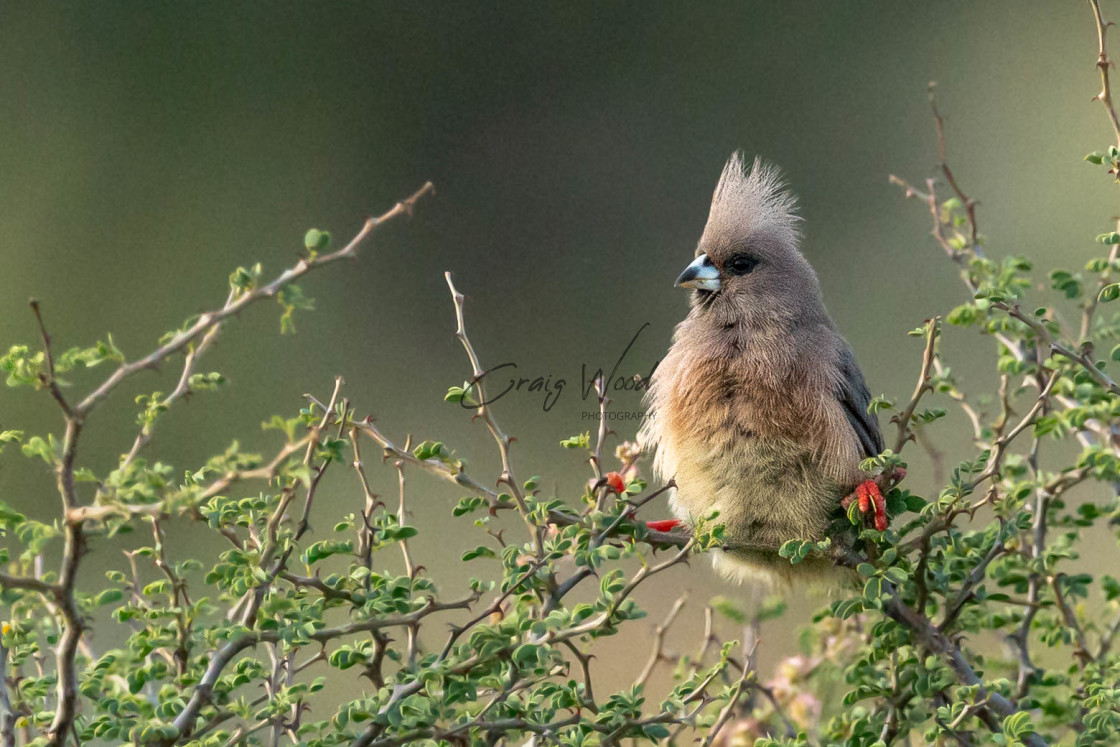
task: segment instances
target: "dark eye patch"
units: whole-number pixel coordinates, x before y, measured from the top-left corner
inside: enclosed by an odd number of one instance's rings
[[[730,274],[735,275],[745,275],[750,273],[758,265],[759,260],[752,255],[745,253],[736,253],[724,263],[724,270]]]

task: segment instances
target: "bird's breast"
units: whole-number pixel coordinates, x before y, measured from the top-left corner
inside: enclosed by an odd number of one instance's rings
[[[648,431],[656,445],[655,463],[663,478],[673,477],[678,485],[672,504],[680,517],[695,520],[717,510],[730,538],[772,544],[793,538],[822,538],[840,487],[821,469],[822,448],[816,398],[805,383],[778,371],[752,371],[739,360],[685,358],[673,360],[671,355],[659,368],[653,398],[654,421]]]

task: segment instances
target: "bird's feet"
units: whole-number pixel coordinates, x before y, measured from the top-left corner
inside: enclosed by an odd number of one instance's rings
[[[669,519],[667,520],[650,521],[646,522],[647,529],[651,531],[665,532],[669,532],[681,525],[681,521],[677,519]]]
[[[854,493],[843,499],[842,505],[846,510],[853,500],[857,500],[859,510],[865,514],[873,510],[875,528],[880,531],[887,530],[889,520],[886,509],[886,501],[878,484],[873,480],[866,480],[858,485]]]

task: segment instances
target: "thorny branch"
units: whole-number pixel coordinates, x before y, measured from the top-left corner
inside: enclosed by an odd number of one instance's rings
[[[1104,22],[1098,0],[1088,0],[1094,15],[1098,40],[1098,54],[1096,66],[1100,74],[1102,87],[1100,92],[1093,99],[1102,102],[1117,139],[1117,145],[1120,146],[1120,118],[1117,114],[1112,98],[1109,73],[1114,64],[1108,55],[1106,44],[1106,36],[1108,28],[1115,24],[1111,22]]]
[[[65,430],[61,453],[55,468],[64,517],[64,546],[57,584],[34,589],[53,596],[65,624],[55,652],[58,679],[55,714],[47,733],[49,747],[59,747],[69,738],[77,711],[78,691],[76,657],[86,624],[77,606],[75,589],[80,561],[86,549],[85,520],[102,515],[97,506],[82,506],[75,491],[75,465],[79,441],[87,417],[123,380],[142,370],[155,367],[170,356],[187,348],[201,337],[201,341],[188,353],[179,384],[165,402],[170,403],[186,394],[193,363],[208,345],[224,320],[263,298],[271,297],[300,277],[319,267],[356,256],[357,249],[380,225],[400,215],[410,213],[415,202],[433,189],[430,183],[378,218],[370,218],[350,242],[335,252],[301,258],[297,264],[266,285],[231,295],[220,309],[202,314],[194,323],[146,356],[133,362],[122,362],[113,373],[76,405],[71,405],[56,382],[51,341],[38,302],[30,303],[42,333],[47,370],[45,383],[64,414]],[[144,427],[126,458],[130,462],[150,436],[150,428]],[[26,580],[0,576],[0,580],[24,588],[36,587]]]
[[[1037,340],[1034,355],[1040,369],[1030,377],[1040,390],[1031,408],[1008,431],[1006,427],[1011,410],[1009,377],[1004,374],[1001,387],[1003,413],[996,426],[985,468],[964,486],[968,493],[990,478],[992,483],[983,499],[964,509],[951,505],[927,523],[919,538],[908,546],[919,551],[916,582],[920,592],[917,609],[910,608],[897,595],[891,595],[885,609],[898,622],[909,629],[926,650],[941,655],[962,684],[981,685],[980,698],[957,717],[948,729],[960,742],[961,737],[956,731],[965,718],[977,715],[993,733],[1002,729],[999,720],[1016,713],[1022,706],[983,686],[962,650],[947,636],[995,560],[1010,553],[1002,528],[988,550],[974,564],[949,602],[940,624],[935,626],[925,616],[926,562],[931,549],[930,539],[938,533],[951,531],[955,519],[964,513],[971,517],[982,506],[995,504],[1009,445],[1050,410],[1055,399],[1067,408],[1073,403],[1055,395],[1055,388],[1065,372],[1055,364],[1045,373],[1045,357],[1052,355],[1067,359],[1084,371],[1097,385],[1114,396],[1120,394],[1120,387],[1092,358],[1092,343],[1084,342],[1076,349],[1057,340],[1050,322],[1022,311],[1018,303],[997,298],[990,305],[1026,326]],[[1047,519],[1056,496],[1086,479],[1085,469],[1077,469],[1050,481],[1035,491],[1036,502],[1032,512],[1030,555],[1032,562],[1025,610],[1012,638],[1019,655],[1018,699],[1025,697],[1036,669],[1029,652],[1035,616],[1043,604],[1042,591],[1048,586],[1065,626],[1074,633],[1074,655],[1082,668],[1094,660],[1082,627],[1063,595],[1061,574],[1041,572],[1047,537]],[[918,196],[928,203],[934,224],[932,235],[948,256],[960,265],[962,278],[973,295],[980,289],[968,270],[968,258],[980,255],[975,203],[963,192],[947,162],[943,120],[931,95],[943,176],[964,207],[968,230],[964,240],[953,244],[945,232],[952,229],[936,197],[934,180],[927,180],[927,192],[921,192],[893,175],[890,180],[906,188],[907,196]],[[1108,74],[1110,66],[1104,43],[1106,27],[1097,0],[1089,0],[1097,23],[1100,46],[1098,66],[1102,75],[1103,91],[1096,97],[1103,102],[1120,144],[1120,124],[1112,103]],[[978,439],[982,435],[977,412],[958,390],[949,394],[963,406]],[[1085,341],[1091,329],[1096,302],[1086,303],[1079,338]],[[1028,352],[996,332],[1005,350],[1021,361]],[[1028,462],[1037,474],[1038,437],[1033,439]],[[1103,441],[1114,448],[1114,440],[1097,426],[1088,423],[1086,427],[1100,433]],[[1021,739],[1029,744],[1046,744],[1039,735],[1032,733]],[[1078,434],[1083,443],[1091,443],[1091,437]],[[934,359],[933,367],[941,374],[941,367]]]
[[[926,343],[923,355],[921,368],[915,388],[907,407],[898,415],[893,418],[897,426],[897,437],[894,449],[895,453],[900,453],[907,442],[913,437],[912,430],[912,420],[917,407],[923,395],[931,390],[930,378],[935,359],[935,347],[939,332],[939,319],[934,318],[927,321]]]

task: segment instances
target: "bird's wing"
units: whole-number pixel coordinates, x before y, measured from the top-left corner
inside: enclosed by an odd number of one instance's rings
[[[840,380],[835,393],[859,441],[861,453],[864,458],[878,456],[883,450],[883,440],[877,417],[868,411],[871,396],[860,369],[851,350],[843,343],[839,352],[839,366]]]

